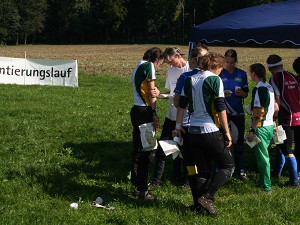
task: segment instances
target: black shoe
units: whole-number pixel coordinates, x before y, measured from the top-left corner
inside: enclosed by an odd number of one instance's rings
[[[278,181],[279,180],[281,179],[281,174],[276,174],[275,177]]]
[[[191,205],[187,207],[187,209],[193,212],[196,212],[196,208],[198,208],[194,205]]]
[[[133,192],[133,196],[136,197],[138,197],[140,194],[140,190],[139,192],[136,188]]]
[[[218,213],[214,207],[213,200],[209,199],[204,196],[200,196],[202,197],[198,198],[198,202],[200,205],[201,206],[211,215],[218,215]]]
[[[139,196],[138,194],[138,199],[151,200],[156,200],[157,198],[157,197],[153,195],[153,194],[148,191],[140,191]]]
[[[299,182],[297,183],[286,182],[284,185],[284,187],[287,187],[296,188],[300,187]]]
[[[199,215],[207,215],[208,213],[206,209],[199,205],[198,206],[192,205],[194,206],[190,206],[190,210],[194,212]]]
[[[181,185],[181,189],[189,189],[190,188],[189,183],[183,183],[185,184]]]
[[[195,212],[201,214],[206,214],[206,211],[202,206],[198,205],[191,205],[187,207],[190,211]]]
[[[148,187],[159,187],[159,184],[157,184],[153,182],[152,183],[148,183]]]

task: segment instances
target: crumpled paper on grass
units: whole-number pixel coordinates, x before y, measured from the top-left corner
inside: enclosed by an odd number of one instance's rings
[[[116,208],[114,207],[113,207],[108,204],[107,206],[101,204],[103,204],[103,199],[101,197],[97,197],[95,201],[92,202],[92,206],[93,205],[97,208],[102,208],[110,210],[114,210]]]

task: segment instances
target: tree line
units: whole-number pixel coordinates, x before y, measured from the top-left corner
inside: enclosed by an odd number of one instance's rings
[[[170,0],[56,0],[0,0],[0,44],[91,44],[114,43],[186,43],[188,40],[191,27],[219,16],[231,11],[256,5],[266,4],[281,1],[279,0]]]

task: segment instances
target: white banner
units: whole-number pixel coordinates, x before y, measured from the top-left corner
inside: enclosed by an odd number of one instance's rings
[[[31,59],[0,57],[0,83],[7,84],[12,84],[31,85],[33,84],[46,85],[67,86],[78,87],[78,67],[77,60],[53,60]]]

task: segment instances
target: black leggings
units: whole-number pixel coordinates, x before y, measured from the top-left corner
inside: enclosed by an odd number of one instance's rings
[[[152,151],[143,151],[142,142],[141,144],[139,125],[146,123],[153,122],[153,114],[152,110],[150,106],[133,106],[130,113],[133,130],[133,141],[134,149],[132,153],[132,160],[131,177],[131,181],[133,185],[137,186],[137,190],[142,191],[147,191],[149,165],[150,163],[149,156]]]
[[[294,153],[294,154],[296,158],[298,166],[298,172],[300,168],[300,126],[286,126],[282,125],[283,129],[285,130],[287,139],[286,139],[282,145],[279,145],[279,147],[282,151],[282,153],[286,156],[289,154],[293,154],[292,146],[293,140],[295,144]]]
[[[158,149],[151,152],[155,155],[155,159],[151,154],[150,159],[154,162],[156,160],[154,170],[153,179],[153,183],[156,184],[160,184],[164,170],[167,157],[163,151],[163,150],[159,144]],[[186,170],[183,165],[183,160],[179,157],[175,157],[177,158],[173,160],[173,167],[174,179],[179,181],[183,179],[185,182],[186,176],[186,172],[183,172],[183,170],[186,171]],[[166,117],[163,126],[162,133],[160,137],[160,140],[173,140],[172,131],[175,130],[176,121],[173,121]],[[184,146],[180,149],[184,158],[185,158],[183,151]],[[183,145],[187,142],[185,140]]]
[[[189,133],[189,146],[192,155],[196,164],[198,172],[198,176],[205,179],[208,179],[210,175],[210,171],[208,165],[212,159],[218,166],[218,170],[208,188],[207,192],[212,199],[217,191],[224,185],[227,180],[231,177],[234,170],[234,159],[232,154],[230,148],[226,148],[224,144],[224,140],[223,136],[221,132],[218,131],[211,133],[193,134]]]
[[[239,173],[245,173],[244,156],[243,152],[244,148],[243,146],[244,144],[245,121],[245,116],[243,115],[229,115],[228,118],[229,124],[231,131],[233,143],[232,149],[233,149],[234,158],[236,165],[236,171]]]

